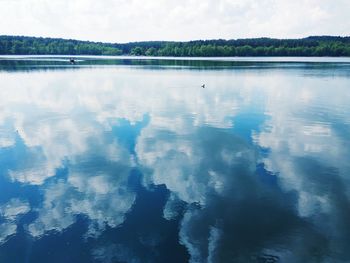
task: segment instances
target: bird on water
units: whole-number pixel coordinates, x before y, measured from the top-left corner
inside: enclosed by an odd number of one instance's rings
[[[204,88],[205,88],[205,84],[202,84],[201,87]]]

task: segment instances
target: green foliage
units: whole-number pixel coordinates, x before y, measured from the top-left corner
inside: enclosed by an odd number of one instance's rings
[[[130,53],[131,55],[140,56],[145,54],[144,49],[138,46],[133,48],[132,48]]]
[[[153,47],[149,48],[148,48],[145,53],[146,56],[157,56],[158,54],[157,49]]]
[[[173,56],[177,57],[192,56],[201,56],[205,57],[222,56],[350,56],[350,37],[317,36],[300,39],[275,39],[267,38],[224,40],[220,39],[216,40],[202,40],[186,42],[165,42],[159,41],[137,42],[121,44],[104,43],[84,41],[47,38],[40,38],[16,36],[0,36],[0,54],[39,55],[45,54],[50,55],[130,55],[140,56],[142,55],[149,56]]]
[[[12,36],[0,36],[0,54],[9,54],[19,55],[23,54],[30,55],[95,55],[122,55],[122,50],[110,44],[98,43],[94,42],[71,40],[58,39],[44,38],[24,37]]]

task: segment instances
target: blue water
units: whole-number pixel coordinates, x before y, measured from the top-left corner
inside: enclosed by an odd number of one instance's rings
[[[30,59],[2,57],[0,61],[0,263],[8,263],[169,262],[299,262],[344,263],[350,261],[350,63],[346,59],[288,60],[265,59],[261,61],[247,60],[152,60],[146,59],[81,57],[76,65],[70,65],[65,58],[49,57]]]

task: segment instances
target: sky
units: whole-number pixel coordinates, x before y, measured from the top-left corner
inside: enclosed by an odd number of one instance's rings
[[[350,0],[344,0],[99,0],[0,0],[0,35],[18,35],[67,38],[108,42],[122,42],[160,40],[166,40],[183,41],[201,39],[230,39],[260,37],[289,38],[300,38],[312,35],[350,35]]]

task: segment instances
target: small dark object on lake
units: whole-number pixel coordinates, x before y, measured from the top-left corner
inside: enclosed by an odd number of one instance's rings
[[[76,63],[74,59],[73,58],[69,58],[71,59],[69,60],[71,64],[75,64]]]
[[[205,84],[204,84],[200,87],[205,88]]]

